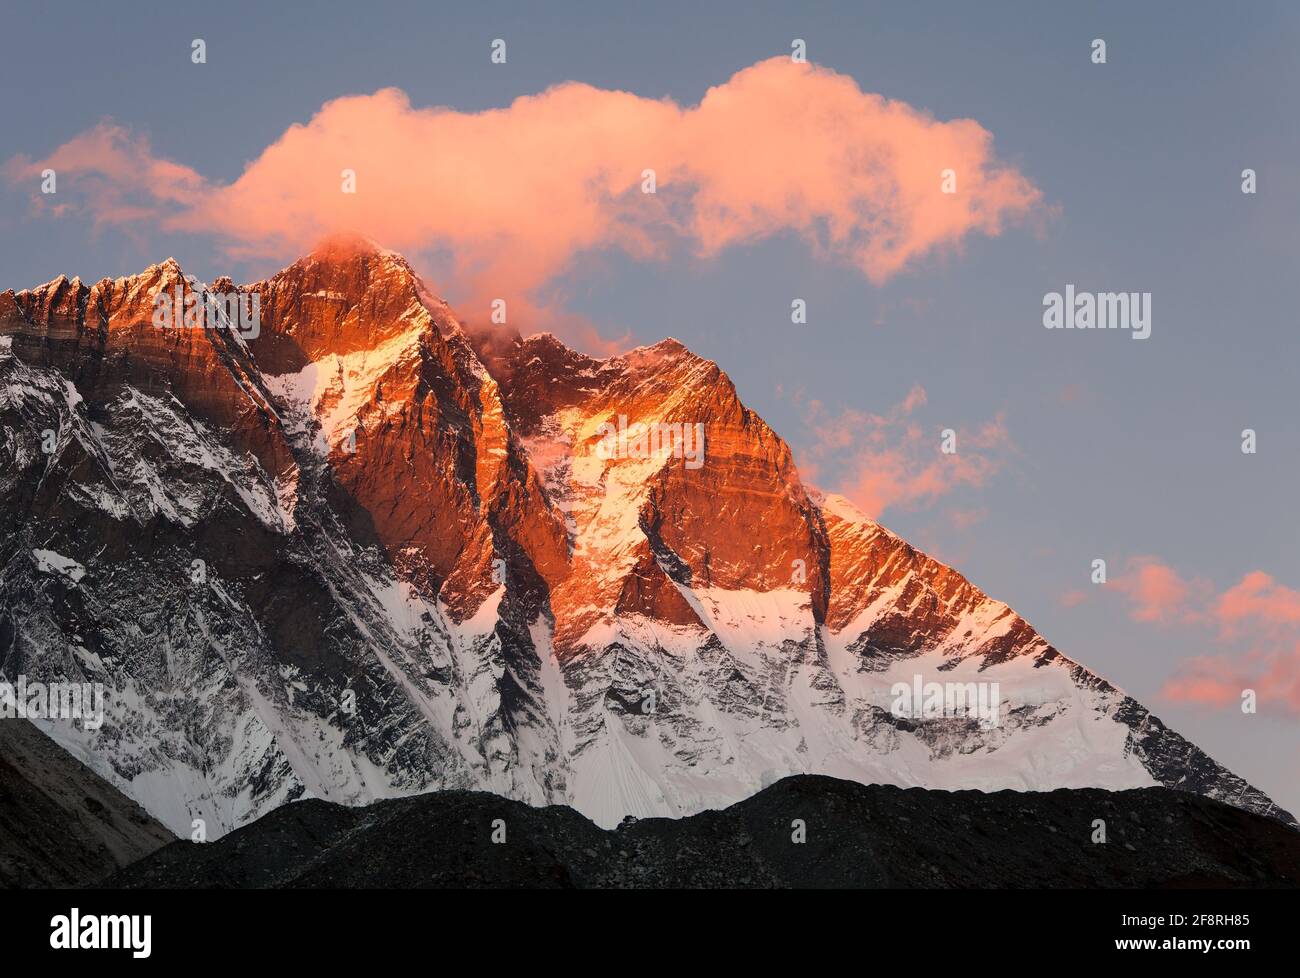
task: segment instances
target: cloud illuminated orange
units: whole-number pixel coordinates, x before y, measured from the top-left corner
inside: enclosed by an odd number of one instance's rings
[[[293,125],[255,157],[233,184],[214,183],[192,168],[154,156],[146,139],[107,123],[78,136],[38,161],[16,156],[5,168],[12,180],[27,180],[48,165],[59,169],[62,192],[78,193],[98,224],[154,221],[166,229],[219,234],[234,254],[294,258],[324,234],[342,228],[360,231],[400,251],[445,250],[454,255],[454,272],[467,289],[521,299],[563,272],[577,255],[590,249],[617,248],[639,257],[661,256],[677,241],[703,256],[782,232],[797,233],[823,256],[855,266],[873,281],[882,281],[933,250],[957,245],[970,233],[993,235],[1037,206],[1041,194],[1024,176],[993,158],[991,134],[972,119],[939,121],[907,104],[862,91],[851,76],[775,57],[742,70],[690,107],[569,81],[495,110],[472,113],[412,106],[406,94],[394,88],[330,100],[305,124]],[[941,171],[956,171],[957,193],[940,193]],[[340,192],[343,169],[356,171],[356,194]],[[656,170],[657,194],[641,193],[645,169]]]
[[[1199,579],[1188,580],[1171,567],[1150,556],[1130,559],[1124,574],[1113,583],[1133,603],[1132,618],[1163,625],[1194,626],[1201,641],[1208,634],[1221,651],[1216,655],[1200,655],[1184,663],[1162,688],[1161,696],[1171,701],[1196,704],[1218,709],[1240,705],[1243,689],[1255,689],[1262,704],[1275,704],[1293,715],[1300,716],[1300,591],[1284,586],[1262,571],[1249,572],[1236,584],[1219,594],[1209,582]]]
[[[1184,580],[1177,571],[1153,557],[1139,557],[1128,560],[1124,573],[1113,582],[1116,589],[1126,595],[1133,604],[1131,615],[1137,622],[1170,623],[1186,619],[1193,614],[1187,603],[1194,590],[1200,590],[1200,585]]]
[[[1245,689],[1255,690],[1262,705],[1277,705],[1294,717],[1300,718],[1300,642],[1286,646],[1253,648],[1239,657],[1205,656],[1194,659],[1164,685],[1159,695],[1174,702],[1190,703],[1220,709],[1239,706]]]
[[[1262,624],[1276,626],[1300,626],[1300,592],[1277,583],[1269,574],[1259,571],[1246,574],[1240,582],[1221,595],[1215,607],[1215,614],[1227,634],[1244,620],[1252,620]]]
[[[808,403],[806,417],[813,438],[798,461],[800,469],[811,481],[833,472],[836,490],[851,499],[866,515],[877,518],[890,507],[916,508],[927,506],[963,487],[980,488],[999,470],[1013,446],[1002,414],[970,430],[955,429],[957,452],[948,455],[941,452],[940,426],[920,424],[913,414],[927,403],[926,391],[916,384],[901,402],[882,415],[850,409],[831,415],[818,400]]]

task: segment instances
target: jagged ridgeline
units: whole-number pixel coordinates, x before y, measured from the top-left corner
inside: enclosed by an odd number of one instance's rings
[[[108,693],[101,726],[36,718],[39,727],[179,835],[216,837],[291,800],[309,796],[353,805],[440,788],[479,788],[534,804],[565,803],[607,827],[627,816],[684,815],[732,803],[791,773],[937,788],[1177,787],[1288,822],[1293,819],[1107,682],[1058,652],[1016,613],[835,497],[818,496],[802,485],[785,442],[741,402],[728,376],[672,339],[603,360],[581,355],[551,336],[472,335],[402,259],[360,239],[340,237],[261,283],[198,282],[170,260],[132,277],[87,284],[62,277],[30,291],[0,293],[0,422],[3,426],[0,663],[4,678],[103,684]],[[185,321],[154,325],[157,294],[238,295],[259,317],[257,330]],[[941,687],[938,708],[899,709],[897,689]],[[960,694],[994,687],[995,701],[962,710]]]

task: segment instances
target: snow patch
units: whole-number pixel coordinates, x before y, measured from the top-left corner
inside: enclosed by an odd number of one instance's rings
[[[79,563],[71,558],[61,555],[54,551],[41,549],[33,549],[32,554],[36,561],[38,571],[42,573],[61,575],[71,580],[74,584],[80,582],[85,574],[85,568]]]

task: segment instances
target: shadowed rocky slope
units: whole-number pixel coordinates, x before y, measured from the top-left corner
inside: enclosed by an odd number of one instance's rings
[[[0,888],[85,886],[174,840],[174,836],[129,798],[85,767],[24,719],[0,719]]]
[[[213,844],[176,843],[113,876],[107,885],[121,887],[368,887],[847,887],[892,888],[1080,887],[1295,887],[1300,879],[1300,834],[1274,821],[1187,793],[1158,788],[1112,792],[1090,789],[1029,793],[945,792],[860,784],[816,776],[796,776],[782,781],[732,807],[679,819],[630,820],[607,832],[565,806],[537,809],[481,792],[442,792],[351,809],[315,800],[289,804]],[[1106,843],[1093,843],[1097,819],[1105,822]],[[806,842],[793,842],[802,820]]]

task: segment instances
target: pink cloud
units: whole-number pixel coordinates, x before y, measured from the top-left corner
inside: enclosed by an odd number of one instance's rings
[[[1240,705],[1243,689],[1255,689],[1261,704],[1275,704],[1295,715],[1300,715],[1300,591],[1281,585],[1263,571],[1248,572],[1239,582],[1216,596],[1214,586],[1200,579],[1189,580],[1152,556],[1130,559],[1124,575],[1114,584],[1133,603],[1132,618],[1165,625],[1195,626],[1198,636],[1207,636],[1220,648],[1217,654],[1199,656],[1186,663],[1164,684],[1160,695],[1169,700],[1220,709]]]
[[[1193,704],[1218,709],[1223,709],[1240,704],[1243,690],[1250,687],[1250,681],[1241,676],[1234,674],[1228,664],[1216,659],[1199,659],[1187,664],[1182,674],[1167,681],[1158,695],[1172,702]]]
[[[1075,607],[1085,602],[1088,598],[1088,593],[1080,589],[1072,589],[1064,592],[1057,598],[1061,605],[1068,608]]]
[[[1184,580],[1174,569],[1154,558],[1144,556],[1129,559],[1122,575],[1113,582],[1116,589],[1127,596],[1132,603],[1131,617],[1138,621],[1158,623],[1171,623],[1184,620],[1192,613],[1187,603],[1193,592],[1202,590],[1202,585]]]
[[[416,108],[398,88],[334,99],[261,151],[231,185],[212,182],[190,167],[154,156],[146,139],[107,123],[78,136],[38,162],[16,157],[5,166],[11,180],[26,180],[48,165],[60,172],[60,192],[77,193],[98,224],[157,223],[166,229],[219,234],[234,255],[288,258],[299,254],[326,233],[340,229],[358,230],[400,251],[450,253],[456,280],[472,294],[524,299],[567,269],[576,256],[591,249],[618,248],[639,258],[662,257],[676,240],[703,256],[783,232],[795,232],[822,256],[852,265],[878,283],[934,250],[957,246],[968,234],[998,235],[1007,223],[1025,218],[1042,200],[1027,178],[993,158],[991,134],[971,119],[939,121],[921,110],[862,91],[850,76],[776,57],[741,70],[691,107],[568,81],[505,107],[471,114],[444,108]],[[941,170],[955,170],[958,193],[940,193]],[[343,169],[356,171],[356,194],[341,193]],[[641,193],[645,169],[656,170],[657,194]]]
[[[1291,646],[1254,648],[1237,657],[1199,657],[1188,663],[1178,675],[1170,679],[1162,689],[1160,695],[1174,702],[1190,703],[1220,709],[1240,706],[1243,692],[1248,689],[1255,690],[1261,704],[1275,704],[1294,716],[1300,717],[1300,640]]]
[[[137,136],[107,120],[64,143],[39,162],[20,155],[8,160],[2,170],[11,184],[29,180],[34,188],[44,169],[55,170],[61,197],[70,190],[80,195],[96,226],[161,221],[167,218],[166,205],[177,205],[181,214],[200,204],[211,188],[198,173],[186,167],[154,156],[148,138]],[[70,210],[70,205],[61,202],[55,210],[60,216]],[[37,193],[32,199],[39,207],[46,198]]]
[[[1246,574],[1240,582],[1222,594],[1215,605],[1214,613],[1226,635],[1231,635],[1236,627],[1244,622],[1270,626],[1300,626],[1300,592],[1276,583],[1270,575],[1261,571]]]
[[[940,426],[922,425],[911,416],[928,402],[925,389],[916,384],[901,402],[882,415],[848,409],[831,416],[819,401],[808,402],[806,418],[814,439],[798,461],[802,472],[820,474],[832,469],[838,473],[836,488],[874,519],[886,510],[900,505],[915,508],[930,505],[960,488],[983,486],[1002,466],[1003,458],[1013,447],[1002,415],[971,430],[957,430],[956,453],[944,455],[940,450]]]

